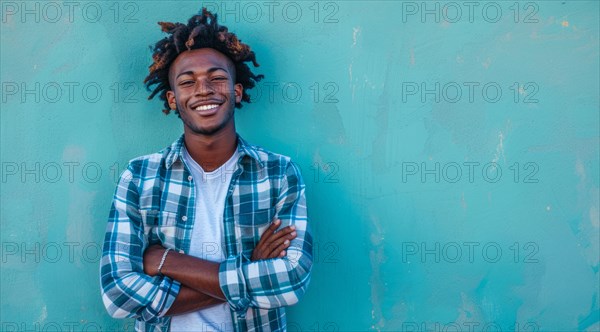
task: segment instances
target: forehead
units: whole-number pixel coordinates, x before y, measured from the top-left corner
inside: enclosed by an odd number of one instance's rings
[[[197,49],[185,51],[178,55],[174,62],[171,65],[169,69],[169,77],[172,78],[177,74],[189,71],[196,73],[202,73],[212,68],[221,68],[228,72],[233,74],[232,71],[234,67],[233,62],[226,56],[220,52],[211,48],[200,48],[202,49]]]

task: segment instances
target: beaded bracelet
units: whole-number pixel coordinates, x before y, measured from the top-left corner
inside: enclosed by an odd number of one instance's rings
[[[158,267],[158,273],[162,275],[161,270],[165,262],[167,255],[170,250],[172,250],[171,248],[167,248],[163,254],[162,258]]]

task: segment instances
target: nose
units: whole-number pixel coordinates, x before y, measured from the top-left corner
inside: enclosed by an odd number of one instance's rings
[[[207,80],[203,79],[198,79],[194,93],[194,94],[198,96],[204,96],[209,95],[214,93],[214,89],[212,85]]]

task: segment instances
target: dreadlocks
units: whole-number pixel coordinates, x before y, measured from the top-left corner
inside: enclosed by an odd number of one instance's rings
[[[253,74],[246,62],[252,62],[255,68],[259,66],[255,58],[255,54],[248,45],[241,42],[234,33],[228,32],[228,27],[217,24],[217,15],[210,12],[204,7],[201,14],[192,16],[186,25],[181,23],[158,22],[164,32],[170,35],[155,44],[153,51],[153,63],[149,68],[149,75],[143,80],[149,92],[152,86],[156,86],[152,91],[148,99],[152,99],[157,93],[164,102],[163,112],[168,115],[171,111],[165,93],[171,89],[169,82],[169,68],[178,55],[187,50],[206,48],[215,49],[231,59],[235,67],[235,83],[240,83],[243,87],[242,101],[250,103],[250,96],[245,91],[254,87],[264,76]],[[236,103],[235,108],[242,108],[242,103]]]

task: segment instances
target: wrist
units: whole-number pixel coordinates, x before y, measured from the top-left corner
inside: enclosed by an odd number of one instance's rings
[[[158,275],[163,275],[162,271],[164,268],[165,263],[170,251],[172,250],[171,248],[167,248],[164,252],[162,256],[157,269]]]

